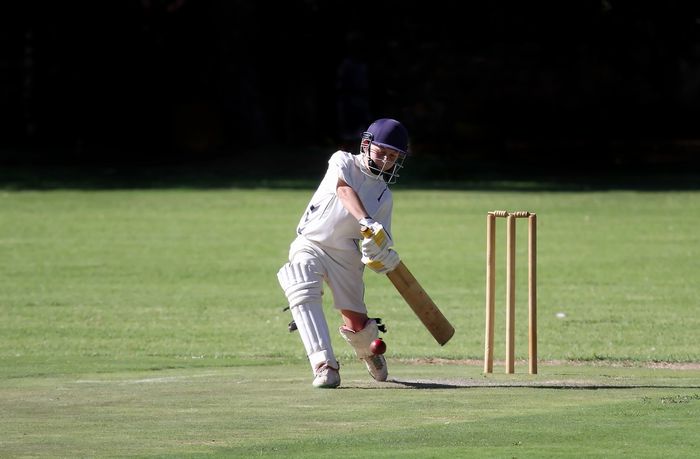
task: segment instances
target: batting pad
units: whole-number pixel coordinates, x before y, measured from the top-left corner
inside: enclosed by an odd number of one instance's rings
[[[308,356],[312,371],[316,371],[321,365],[326,364],[332,368],[339,369],[339,365],[333,353],[332,346],[327,323],[320,303],[315,304],[302,304],[292,307],[291,311]]]
[[[370,319],[362,330],[356,332],[341,326],[339,329],[341,335],[353,348],[358,358],[362,359],[373,356],[369,346],[378,336],[378,327],[376,322],[374,319]]]
[[[322,278],[320,274],[313,269],[313,266],[305,263],[286,263],[277,273],[278,280],[288,300],[290,307],[306,303],[321,303],[322,287]]]

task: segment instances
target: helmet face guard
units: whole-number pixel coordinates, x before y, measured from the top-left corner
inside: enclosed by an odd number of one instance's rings
[[[389,184],[396,183],[399,176],[398,171],[403,168],[403,164],[408,154],[408,133],[404,126],[396,120],[383,118],[378,120],[371,124],[367,131],[362,134],[362,140],[360,149],[366,163],[367,171],[363,170],[366,174],[377,178],[382,177]],[[380,167],[371,157],[371,150],[372,144],[382,148],[388,148],[398,152],[398,157],[392,166],[388,168],[384,166]]]
[[[395,162],[389,167],[379,165],[371,158],[371,148],[373,144],[382,147],[367,137],[365,132],[363,135],[363,141],[361,145],[361,151],[363,158],[363,164],[366,166],[367,170],[363,169],[366,174],[377,179],[381,176],[387,184],[394,184],[400,175],[399,171],[403,166],[407,154],[403,152],[400,152]],[[392,147],[383,147],[387,149]]]

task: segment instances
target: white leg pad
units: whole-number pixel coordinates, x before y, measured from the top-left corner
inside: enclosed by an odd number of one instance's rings
[[[300,304],[317,303],[321,303],[321,299],[323,291],[323,277],[316,269],[313,263],[298,263],[286,263],[277,273],[278,280],[288,300],[290,308]]]
[[[370,375],[377,381],[386,381],[388,374],[386,359],[382,354],[373,354],[370,349],[370,345],[378,336],[378,327],[375,320],[370,319],[362,330],[357,331],[353,331],[341,326],[339,330],[341,335],[353,348],[356,354],[365,364]]]
[[[325,364],[335,369],[340,368],[333,352],[328,326],[322,309],[322,288],[323,278],[313,261],[308,260],[304,262],[298,262],[286,263],[277,273],[278,280],[286,295],[292,315],[303,343],[313,371]]]
[[[340,327],[339,331],[341,335],[353,348],[358,358],[363,359],[373,355],[370,349],[370,346],[373,341],[378,338],[378,327],[376,321],[372,319],[370,319],[362,330],[355,332],[344,327]]]
[[[315,373],[318,368],[325,364],[337,370],[339,366],[333,351],[328,326],[320,303],[315,304],[302,304],[291,307],[291,311],[311,365],[312,371]]]

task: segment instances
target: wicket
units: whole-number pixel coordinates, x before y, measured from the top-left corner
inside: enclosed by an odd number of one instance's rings
[[[536,282],[536,214],[528,211],[520,211],[512,212],[502,210],[487,212],[486,272],[486,312],[484,373],[493,373],[493,356],[495,301],[495,271],[496,217],[506,218],[506,253],[506,349],[505,372],[511,374],[515,372],[515,364],[514,360],[515,350],[514,336],[515,332],[515,278],[516,218],[528,218],[528,305],[529,339],[529,374],[537,374],[537,326],[536,311],[537,307]]]

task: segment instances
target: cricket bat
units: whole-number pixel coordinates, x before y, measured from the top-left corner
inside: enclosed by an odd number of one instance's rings
[[[454,334],[455,330],[420,284],[415,278],[401,260],[396,268],[392,271],[386,274],[389,279],[404,299],[434,338],[441,345],[446,344]],[[371,237],[373,232],[364,226],[361,231],[365,237]]]
[[[392,271],[386,274],[395,287],[437,342],[441,345],[446,344],[454,334],[455,330],[420,284],[415,278],[401,260],[397,267]]]

